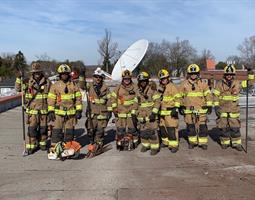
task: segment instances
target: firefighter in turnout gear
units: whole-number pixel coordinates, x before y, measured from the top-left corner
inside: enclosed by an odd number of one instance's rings
[[[90,144],[88,148],[89,152],[93,156],[97,154],[102,152],[104,140],[104,130],[106,127],[111,116],[111,111],[112,111],[110,98],[111,94],[109,88],[105,85],[104,80],[105,76],[101,69],[99,68],[94,71],[93,77],[93,83],[87,84],[85,80],[84,73],[80,75],[80,88],[87,91],[88,97],[89,102],[90,106],[87,106],[86,115],[87,119],[85,125],[90,141]]]
[[[180,106],[180,98],[181,96],[176,86],[171,82],[169,72],[165,69],[163,69],[159,71],[158,76],[161,88],[158,90],[161,94],[161,101],[159,115],[160,113],[160,134],[162,142],[162,147],[168,147],[169,149],[172,153],[176,153],[177,152],[179,147],[178,126],[178,109]]]
[[[200,70],[199,66],[195,64],[190,64],[187,69],[187,75],[188,73],[187,79],[181,84],[180,88],[182,95],[182,103],[180,109],[180,114],[184,115],[184,119],[187,125],[189,148],[192,149],[198,144],[202,149],[206,150],[207,148],[208,139],[207,118],[207,114],[211,114],[212,110],[212,95],[210,90],[206,82],[203,82],[200,78]]]
[[[50,87],[50,81],[45,77],[42,69],[39,63],[32,63],[31,76],[29,79],[28,83],[21,83],[21,78],[17,76],[16,80],[15,87],[18,92],[22,92],[22,86],[25,93],[25,97],[26,109],[28,129],[27,136],[28,134],[28,140],[26,143],[26,149],[28,154],[34,153],[37,148],[38,143],[41,150],[47,150],[47,137],[48,133],[47,122],[47,111],[48,113],[47,97]]]
[[[138,82],[138,88],[139,88],[137,97],[138,99],[138,113],[137,111],[138,127],[139,131],[142,145],[141,152],[145,152],[150,149],[151,151],[151,155],[155,155],[158,153],[159,149],[158,126],[158,119],[157,119],[160,103],[160,95],[157,91],[155,85],[154,87],[154,83],[151,83],[149,79],[150,77],[148,73],[146,72],[141,72],[138,76],[137,78]]]
[[[54,122],[52,133],[51,143],[52,147],[51,150],[53,150],[56,144],[60,142],[69,142],[73,141],[74,137],[74,128],[76,124],[76,121],[82,117],[82,100],[81,93],[78,87],[75,83],[71,81],[70,72],[71,74],[71,69],[67,64],[62,64],[58,67],[57,72],[59,75],[60,80],[56,82],[51,86],[50,91],[48,95],[48,114],[49,120]],[[54,153],[53,151],[49,153]]]
[[[116,136],[116,145],[117,149],[131,150],[139,145],[139,140],[137,128],[137,110],[138,106],[137,101],[137,93],[138,89],[136,85],[132,81],[132,73],[128,70],[124,70],[122,73],[122,80],[121,84],[117,86],[111,94],[111,99],[113,112],[116,118],[117,135]]]
[[[219,81],[216,86],[213,92],[214,94],[214,100],[215,112],[218,118],[216,121],[219,129],[220,129],[220,137],[221,147],[224,149],[228,148],[231,145],[234,149],[235,147],[238,151],[242,151],[241,140],[240,125],[241,127],[240,120],[239,95],[241,88],[247,88],[247,80],[241,81],[235,80],[235,76],[236,70],[233,64],[229,64],[224,69],[224,75],[223,80]],[[254,75],[252,71],[248,67],[248,73],[249,85],[253,85],[254,81]]]

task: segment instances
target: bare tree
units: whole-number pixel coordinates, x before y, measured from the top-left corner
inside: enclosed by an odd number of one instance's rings
[[[195,60],[191,61],[197,64],[202,68],[200,69],[205,69],[207,64],[207,60],[210,59],[214,60],[215,58],[212,53],[209,49],[204,49],[201,54],[202,55],[199,55],[193,59]]]
[[[175,42],[171,43],[166,41],[161,42],[161,46],[164,52],[168,62],[169,62],[172,69],[170,70],[175,70],[175,72],[176,76],[180,76],[180,74],[185,72],[187,65],[191,63],[191,62],[196,56],[196,51],[191,45],[189,42],[189,40],[179,40],[179,38],[177,37]]]
[[[235,55],[231,55],[233,56],[229,56],[226,60],[226,63],[231,62],[235,64],[236,67],[237,65],[237,68],[241,69],[243,64],[244,64],[244,62],[241,57]]]
[[[160,69],[164,68],[168,69],[169,65],[165,56],[163,52],[163,50],[160,44],[156,43],[149,43],[148,49],[145,56],[137,68],[138,68],[138,72],[140,70],[144,70],[148,72],[152,75],[156,75]]]
[[[116,55],[117,49],[118,44],[116,42],[112,42],[111,33],[108,29],[105,29],[105,35],[102,40],[99,40],[98,43],[99,46],[98,51],[100,54],[102,58],[103,62],[103,70],[104,70],[109,73],[112,71],[112,67],[111,63],[112,63],[111,59]]]
[[[255,36],[251,36],[253,37],[245,38],[245,39],[242,44],[238,46],[238,49],[241,53],[241,57],[244,63],[249,64],[247,65],[254,66],[255,64]]]
[[[45,51],[42,55],[35,55],[35,56],[38,61],[50,61],[51,59]]]

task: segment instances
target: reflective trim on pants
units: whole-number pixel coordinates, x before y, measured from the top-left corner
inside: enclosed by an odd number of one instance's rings
[[[169,142],[168,146],[171,147],[178,147],[178,140],[169,140]]]
[[[197,144],[198,140],[197,142],[197,136],[188,136],[188,139],[191,144]]]
[[[168,146],[169,142],[168,138],[162,138],[161,137],[162,141],[163,144]]]
[[[147,148],[151,147],[150,146],[150,143],[143,143],[142,141],[142,145]]]
[[[221,145],[230,145],[230,138],[222,138],[220,139]]]
[[[150,144],[151,149],[159,149],[159,144]]]
[[[208,142],[208,138],[206,137],[198,137],[198,143],[201,144],[207,144]]]
[[[40,141],[39,144],[41,146],[46,146],[46,141]]]
[[[34,144],[26,144],[26,149],[35,149],[36,147],[36,145]]]
[[[232,146],[242,145],[241,144],[241,139],[240,138],[236,139],[238,138],[231,138]]]

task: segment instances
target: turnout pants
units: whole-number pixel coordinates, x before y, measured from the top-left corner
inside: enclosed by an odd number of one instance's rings
[[[116,119],[117,135],[117,139],[118,141],[122,139],[123,137],[128,135],[132,135],[133,141],[133,143],[138,143],[139,137],[138,133],[134,124],[131,117],[119,118],[121,117],[117,118]]]
[[[76,119],[74,115],[68,116],[67,115],[65,116],[56,115],[56,118],[54,122],[54,126],[52,132],[52,145],[53,145],[61,141],[66,141],[64,142],[72,141],[74,138],[74,128],[76,123]]]
[[[198,114],[200,115],[192,114],[185,114],[184,119],[187,125],[188,140],[190,144],[197,145],[207,145],[208,141],[208,131],[206,121],[206,114]]]
[[[45,146],[46,148],[46,142],[48,133],[47,126],[47,115],[40,115],[36,114],[38,115],[27,115],[27,119],[28,129],[27,135],[28,137],[26,143],[26,149],[34,150],[37,146],[37,142],[38,142],[40,146]]]
[[[166,147],[167,145],[170,149],[174,148],[178,148],[179,144],[179,139],[178,128],[179,122],[178,124],[178,119],[174,118],[170,116],[165,116],[160,118],[160,135],[162,142]]]
[[[94,143],[95,142],[96,144],[103,145],[104,139],[104,130],[107,125],[108,121],[109,120],[103,119],[98,119],[95,117],[93,117],[92,120],[93,127],[92,129],[91,123],[88,118],[86,121],[85,126],[87,129],[87,134],[90,140],[90,143]]]
[[[233,148],[234,147],[238,145],[241,145],[241,136],[240,129],[241,125],[240,120],[239,118],[226,118],[220,117],[222,118],[217,119],[217,123],[218,127],[220,130],[220,139],[221,145],[225,145],[230,146],[231,144]]]
[[[153,150],[158,150],[159,148],[159,140],[158,136],[157,127],[158,127],[157,122],[148,122],[144,123],[139,125],[139,126],[141,141],[142,145],[147,148]]]

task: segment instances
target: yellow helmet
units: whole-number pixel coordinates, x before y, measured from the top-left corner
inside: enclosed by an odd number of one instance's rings
[[[227,65],[224,69],[224,74],[228,74],[235,75],[236,71],[235,66],[232,64]]]
[[[43,71],[40,64],[36,62],[34,62],[33,64],[32,62],[31,69],[30,73],[41,72]]]
[[[127,69],[123,71],[122,74],[122,78],[132,78],[132,72],[129,70]]]
[[[138,77],[137,75],[137,80],[140,81],[149,80],[150,76],[147,72],[143,71],[144,72],[139,73]]]
[[[158,78],[161,79],[170,77],[170,75],[168,71],[169,70],[163,69],[161,69],[158,73]]]
[[[187,70],[188,74],[195,73],[200,73],[200,67],[196,64],[192,64],[188,66]]]
[[[59,74],[62,73],[71,73],[71,69],[70,66],[69,66],[66,64],[62,64],[58,67],[57,71]]]

